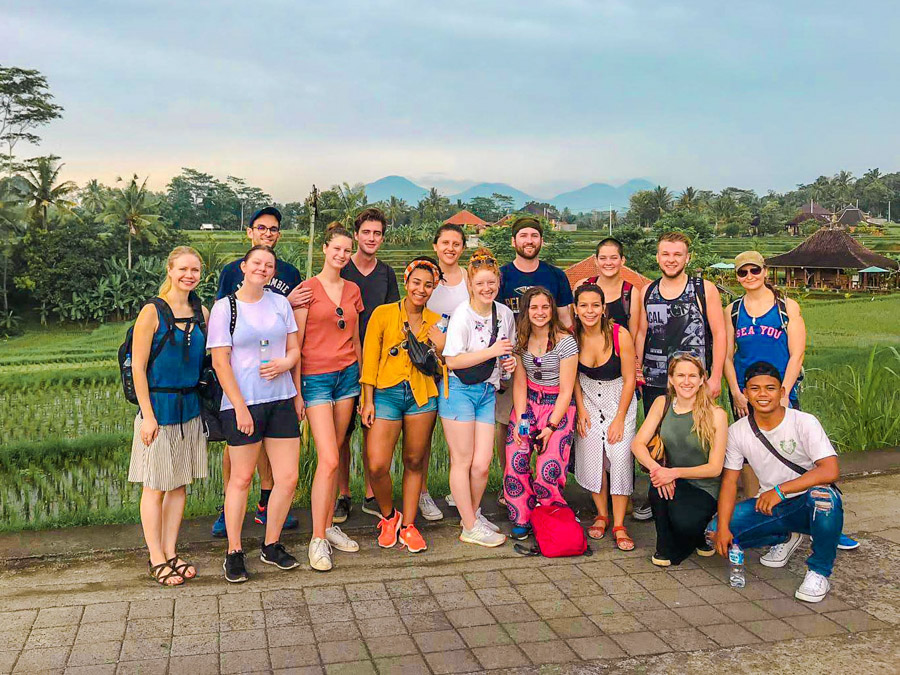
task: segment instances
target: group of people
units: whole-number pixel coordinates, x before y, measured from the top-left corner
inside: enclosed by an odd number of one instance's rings
[[[510,229],[516,258],[502,266],[488,249],[479,248],[460,266],[467,239],[459,226],[442,224],[432,240],[436,258],[416,257],[403,269],[403,298],[393,269],[377,257],[388,223],[379,208],[367,208],[356,217],[352,232],[335,223],[325,232],[323,270],[308,280],[274,253],[281,227],[281,213],[269,206],[253,215],[247,230],[252,246],[245,256],[222,270],[217,301],[208,313],[193,294],[201,276],[201,258],[187,246],[172,250],[160,296],[142,309],[134,328],[133,378],[139,402],[129,479],[144,484],[141,510],[151,576],[163,585],[181,585],[198,571],[175,550],[187,483],[207,475],[205,440],[199,418],[197,379],[207,349],[223,392],[220,417],[226,444],[223,460],[224,506],[212,534],[226,538],[225,579],[236,584],[249,578],[241,537],[251,483],[257,471],[261,488],[254,521],[266,527],[259,560],[286,570],[300,564],[281,542],[282,530],[298,527],[289,510],[298,480],[300,421],[307,420],[318,458],[311,489],[312,534],[307,551],[310,568],[325,572],[334,566],[334,551],[357,552],[360,545],[339,528],[353,508],[350,492],[350,434],[361,423],[365,488],[362,511],[377,517],[377,545],[417,553],[428,548],[415,517],[444,518],[426,487],[435,420],[440,415],[450,457],[450,504],[459,511],[462,542],[492,547],[531,535],[531,514],[538,504],[564,504],[568,472],[591,494],[597,511],[587,536],[602,540],[609,526],[614,545],[625,552],[636,547],[624,523],[634,488],[635,460],[650,474],[649,504],[633,504],[635,518],[654,517],[658,541],[651,561],[660,566],[677,565],[692,554],[726,553],[731,546],[771,546],[762,563],[782,567],[807,533],[814,537],[809,572],[796,597],[816,602],[825,596],[843,521],[836,454],[816,418],[798,409],[806,331],[797,304],[768,285],[763,257],[752,251],[737,256],[735,274],[747,293],[723,310],[716,285],[688,274],[690,240],[680,232],[662,235],[656,251],[662,277],[639,290],[621,277],[625,259],[622,243],[609,237],[596,246],[597,275],[571,286],[563,271],[539,259],[544,233],[539,219],[519,216]],[[509,536],[480,511],[495,448],[504,467],[502,502],[509,513]],[[394,503],[391,466],[402,431],[401,502]],[[728,384],[735,424],[717,403],[723,376]],[[759,495],[735,504],[739,475],[746,495]],[[637,396],[643,403],[644,423],[637,429]]]

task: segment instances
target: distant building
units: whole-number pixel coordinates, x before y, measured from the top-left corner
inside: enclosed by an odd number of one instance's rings
[[[573,264],[564,271],[573,291],[576,283],[582,279],[598,275],[599,271],[595,256],[593,255]],[[624,280],[629,282],[637,289],[642,288],[652,281],[635,271],[623,266],[621,270],[621,275]]]
[[[812,201],[802,206],[797,214],[787,225],[787,229],[792,236],[797,236],[801,233],[799,227],[801,223],[811,219],[819,222],[823,225],[831,224],[834,214],[827,209]]]
[[[773,270],[773,282],[789,287],[827,288],[832,289],[875,288],[886,287],[896,280],[896,273],[900,267],[900,263],[866,248],[839,226],[822,227],[790,252],[766,258],[766,264]],[[874,267],[886,270],[882,273],[860,272]]]
[[[468,226],[475,228],[478,234],[491,225],[476,215],[465,209],[463,209],[444,221],[444,224],[449,224],[458,225],[464,227]]]
[[[850,228],[855,227],[861,224],[865,225],[868,219],[868,215],[857,207],[847,206],[834,216],[834,224],[844,228]]]

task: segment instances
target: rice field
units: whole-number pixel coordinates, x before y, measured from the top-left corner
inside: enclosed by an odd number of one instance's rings
[[[118,323],[91,329],[37,328],[20,337],[0,343],[0,531],[97,523],[138,521],[139,487],[126,482],[135,407],[126,402],[121,393],[114,356],[128,324]],[[806,364],[807,378],[801,398],[804,408],[819,416],[841,453],[900,444],[900,340],[896,317],[900,315],[900,294],[872,299],[834,300],[801,300],[809,335]],[[221,500],[221,444],[210,446],[209,477],[189,487],[188,515],[212,515]],[[429,487],[434,496],[448,494],[449,457],[439,420],[433,441]],[[315,463],[315,452],[306,434],[302,450],[297,505],[307,505]],[[361,432],[357,429],[352,437],[353,457],[351,479],[354,495],[362,493]],[[490,489],[499,489],[502,470],[496,460],[490,475]],[[399,490],[400,462],[395,458],[395,488]]]

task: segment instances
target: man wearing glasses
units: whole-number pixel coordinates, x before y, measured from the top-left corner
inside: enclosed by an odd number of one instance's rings
[[[310,290],[300,287],[302,277],[296,267],[282,259],[276,259],[276,272],[266,288],[287,298],[294,309],[307,305],[312,294]],[[281,235],[281,224],[282,216],[279,210],[273,206],[267,206],[255,212],[248,223],[247,234],[252,246],[264,245],[274,249]],[[265,452],[260,452],[257,467],[260,480],[260,496],[255,516],[255,523],[266,525],[268,499],[274,484],[270,465]],[[243,283],[243,273],[240,268],[240,258],[224,266],[220,275],[217,294],[217,299],[223,298],[237,291]],[[226,530],[223,510],[213,525],[212,534],[217,537],[226,537]],[[223,456],[223,485],[227,484],[230,476],[230,460],[226,446]],[[288,514],[283,529],[295,529],[298,525],[297,519]]]

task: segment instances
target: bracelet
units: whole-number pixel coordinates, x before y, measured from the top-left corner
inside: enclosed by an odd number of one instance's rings
[[[558,429],[558,424],[555,424],[548,420],[547,424],[546,426],[552,430],[555,431],[559,430]]]
[[[773,489],[780,498],[783,501],[787,500],[779,485],[776,485]]]

